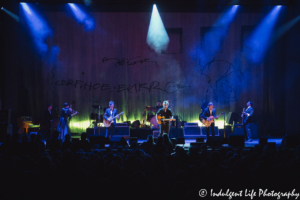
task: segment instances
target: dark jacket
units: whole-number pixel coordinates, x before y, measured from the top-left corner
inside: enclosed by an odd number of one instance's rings
[[[206,108],[201,116],[203,118],[206,120],[207,120],[207,118],[211,116],[210,113],[209,108]],[[212,116],[216,117],[216,111],[214,108],[212,111]]]
[[[112,114],[111,116],[110,108],[106,109],[106,110],[104,114],[104,117],[107,121],[109,117],[113,116],[113,117],[117,115],[118,113],[117,114],[117,109],[113,109]],[[113,122],[116,126],[116,117],[113,121]]]
[[[247,108],[244,112],[250,115],[248,116],[249,115],[244,115],[244,123],[247,123],[245,122],[250,123],[252,122],[252,118],[254,111],[255,110],[251,107],[248,107],[250,108]]]

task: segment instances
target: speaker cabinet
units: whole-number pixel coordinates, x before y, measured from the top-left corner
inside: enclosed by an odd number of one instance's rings
[[[205,136],[206,138],[206,133],[207,127],[201,127],[201,131],[200,131],[202,136]],[[219,131],[218,126],[215,126],[214,128],[215,136],[220,136],[220,135]],[[212,136],[212,131],[211,127],[208,127],[209,131],[209,135]]]
[[[201,135],[200,128],[198,125],[198,124],[193,125],[189,125],[186,123],[183,128],[183,134],[184,138],[196,138],[200,136]]]

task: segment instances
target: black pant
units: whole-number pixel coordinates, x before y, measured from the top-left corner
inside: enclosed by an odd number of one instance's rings
[[[251,123],[248,122],[244,122],[243,126],[244,130],[245,139],[248,140],[252,140],[250,127]]]
[[[116,128],[114,124],[115,123],[111,123],[110,127],[107,127],[106,130],[106,137],[113,136],[116,132]]]
[[[210,126],[210,127],[207,127],[206,129],[206,133],[208,139],[209,137],[209,128],[211,127],[212,131],[212,136],[215,136],[214,125],[214,124],[213,122]]]
[[[162,124],[160,126],[160,135],[158,136],[162,136],[164,131],[166,133],[169,134],[170,126],[169,127],[169,122],[162,122]]]

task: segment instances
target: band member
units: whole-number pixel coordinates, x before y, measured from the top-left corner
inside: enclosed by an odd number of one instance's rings
[[[47,110],[45,110],[44,115],[44,126],[46,131],[45,134],[46,138],[50,138],[51,136],[51,121],[53,120],[52,105],[53,104],[48,104],[47,106]]]
[[[118,113],[117,114],[117,109],[114,109],[114,103],[115,102],[111,101],[109,103],[109,108],[105,110],[104,117],[107,121],[109,118],[109,117],[113,117],[117,115]],[[115,127],[116,123],[116,119],[113,119],[113,123],[111,123],[110,127],[107,127],[106,130],[106,137],[111,137],[114,133],[115,135],[116,129]],[[115,117],[119,119],[119,116]]]
[[[69,119],[67,118],[71,118],[71,114],[74,112],[69,108],[69,104],[67,103],[65,103],[64,106],[65,107],[61,109],[61,116],[57,129],[58,133],[59,131],[60,133],[59,139],[64,139],[65,135],[70,133],[69,124]]]
[[[243,122],[244,134],[247,142],[251,142],[252,140],[250,128],[250,124],[252,123],[252,117],[254,112],[253,107],[252,109],[253,104],[250,100],[248,103],[247,101],[247,109],[242,113],[241,117],[243,118]]]
[[[210,103],[209,101],[208,106],[204,111],[202,115],[202,118],[206,120],[211,116],[212,116],[217,119],[219,118],[216,115],[216,111],[213,107],[213,103],[211,101]],[[214,125],[215,127],[214,122],[210,125],[212,132],[212,136],[215,136]],[[209,137],[209,126],[206,130],[207,140]]]
[[[159,109],[156,114],[156,121],[157,119],[158,121],[157,116],[166,117],[163,119],[161,119],[162,123],[160,125],[160,132],[159,136],[162,136],[164,131],[167,134],[169,134],[170,128],[170,121],[172,120],[166,121],[163,120],[166,119],[173,119],[173,117],[172,113],[170,109],[168,109],[169,103],[168,101],[164,101],[163,104],[163,108]]]

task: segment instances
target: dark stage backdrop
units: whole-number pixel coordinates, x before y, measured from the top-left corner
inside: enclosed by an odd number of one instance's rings
[[[209,54],[211,41],[205,41],[205,34],[210,31],[216,20],[222,15],[218,13],[160,13],[170,39],[169,47],[166,51],[158,54],[147,45],[146,40],[151,13],[122,13],[96,12],[90,13],[95,22],[95,29],[88,31],[70,15],[63,12],[43,12],[42,15],[53,31],[52,37],[46,38],[44,42],[48,47],[48,51],[38,56],[28,57],[28,52],[22,52],[22,62],[24,66],[24,82],[25,92],[28,99],[28,114],[36,118],[40,117],[47,103],[51,103],[60,110],[64,102],[73,103],[73,108],[81,113],[71,120],[71,132],[84,132],[90,123],[89,119],[90,113],[94,111],[92,105],[97,104],[108,108],[108,101],[114,101],[119,112],[124,111],[125,113],[119,121],[134,121],[142,118],[142,112],[147,105],[154,106],[158,100],[169,100],[172,111],[182,120],[190,122],[198,122],[198,117],[201,110],[201,104],[207,101],[213,101],[218,114],[225,109],[226,113],[230,111],[241,113],[242,109],[250,99],[254,102],[255,120],[262,123],[261,117],[263,110],[263,90],[264,64],[255,65],[247,62],[243,50],[242,42],[250,31],[260,20],[262,14],[238,14],[231,25],[219,51],[214,54]],[[200,48],[204,49],[207,53],[207,63],[200,62],[199,54]],[[32,46],[34,41],[29,37],[27,45]],[[223,117],[218,122],[219,127],[223,127]],[[216,32],[215,39],[221,36]],[[29,31],[24,27],[23,32]],[[28,66],[29,61],[32,65]]]

